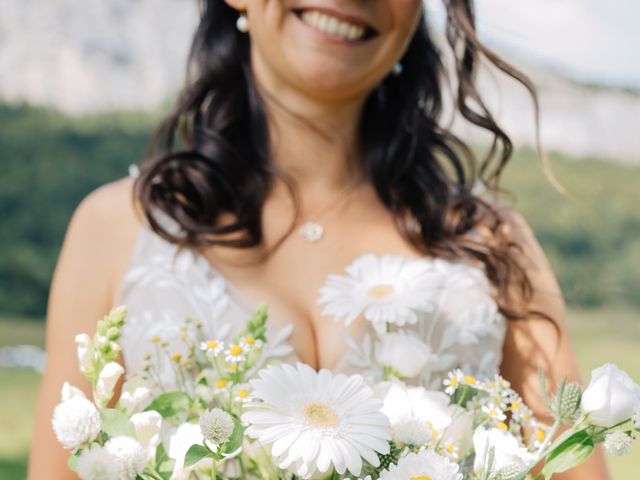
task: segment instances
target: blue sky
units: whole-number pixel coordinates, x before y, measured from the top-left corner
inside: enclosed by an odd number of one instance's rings
[[[498,51],[549,65],[579,79],[612,85],[640,88],[640,0],[476,0],[478,27],[481,38]],[[425,0],[429,9],[436,12],[441,10],[442,0]]]

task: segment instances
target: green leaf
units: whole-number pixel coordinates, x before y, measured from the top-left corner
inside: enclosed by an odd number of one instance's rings
[[[593,440],[587,431],[583,430],[570,436],[554,449],[547,458],[542,472],[545,478],[550,478],[552,474],[564,472],[574,467],[583,462],[590,456],[594,449],[594,444]]]
[[[113,437],[121,435],[129,436],[135,438],[135,429],[133,424],[125,414],[116,409],[104,409],[100,411],[102,423],[102,431],[109,435],[109,437]]]
[[[213,457],[213,455],[209,449],[202,445],[194,444],[189,449],[186,454],[184,464],[186,468],[209,456]]]
[[[79,457],[81,452],[77,452],[76,454],[72,455],[68,458],[67,464],[69,468],[73,471],[76,471],[77,463]]]
[[[182,411],[188,411],[191,405],[191,398],[184,392],[175,391],[177,392],[170,392],[162,394],[155,398],[151,404],[144,410],[147,411],[156,410],[163,418],[171,417]]]
[[[233,414],[232,416],[234,423],[234,428],[229,439],[222,447],[221,452],[223,456],[231,454],[237,450],[242,444],[244,436],[244,428],[241,423],[239,419]]]

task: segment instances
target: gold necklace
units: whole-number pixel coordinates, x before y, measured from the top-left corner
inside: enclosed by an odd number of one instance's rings
[[[346,187],[342,193],[332,202],[321,210],[310,216],[308,220],[303,223],[298,229],[298,233],[303,239],[309,243],[315,243],[321,240],[324,236],[326,228],[320,223],[321,218],[334,209],[349,197],[355,190],[357,186],[361,183],[361,178]]]

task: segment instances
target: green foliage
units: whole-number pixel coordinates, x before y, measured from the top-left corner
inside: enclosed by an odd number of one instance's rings
[[[126,176],[129,165],[141,161],[153,123],[151,119],[139,114],[110,114],[72,119],[50,111],[25,107],[0,106],[0,216],[3,226],[0,230],[0,312],[42,317],[45,311],[49,285],[54,266],[70,216],[82,198],[102,184]]]
[[[209,457],[213,455],[209,449],[204,446],[197,444],[195,444],[190,447],[185,456],[184,466],[188,467],[193,465],[204,458]]]
[[[191,405],[191,398],[184,392],[176,391],[162,394],[155,398],[151,404],[144,411],[156,411],[163,417],[171,417],[182,411],[188,410]]]
[[[585,461],[592,453],[595,447],[594,443],[589,434],[585,431],[579,431],[574,434],[564,441],[553,450],[547,459],[542,473],[545,478],[551,478],[552,474],[564,472]]]
[[[116,409],[100,409],[100,415],[102,422],[102,431],[109,435],[109,437],[122,436],[129,436],[135,438],[135,427],[127,415]]]

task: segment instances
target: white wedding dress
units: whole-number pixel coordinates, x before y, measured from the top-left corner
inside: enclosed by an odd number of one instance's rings
[[[140,371],[151,362],[165,382],[170,383],[174,373],[169,355],[159,355],[162,349],[171,354],[178,353],[185,343],[181,341],[189,330],[184,319],[201,322],[203,337],[224,340],[231,339],[244,327],[254,308],[252,302],[194,249],[181,249],[158,236],[145,225],[141,227],[128,270],[119,287],[118,304],[127,306],[129,312],[122,333],[123,356],[129,375]],[[465,373],[486,378],[497,375],[501,360],[506,324],[490,294],[489,281],[481,270],[466,263],[432,259],[418,260],[395,256],[363,255],[349,267],[353,274],[354,265],[367,266],[385,262],[401,274],[419,268],[424,282],[397,282],[398,288],[413,289],[407,297],[411,302],[425,298],[413,319],[415,323],[404,325],[402,331],[418,339],[424,347],[421,358],[426,360],[420,374],[407,382],[441,390],[443,377],[454,368],[461,368]],[[359,333],[357,338],[344,337],[344,356],[334,370],[346,373],[360,373],[367,377],[375,377],[379,368],[375,367],[380,339],[371,322],[366,322],[367,328]],[[270,355],[286,361],[295,361],[293,350],[286,342],[287,330],[277,332],[270,321],[267,326]],[[333,292],[342,285],[358,283],[343,272],[336,272],[332,278]],[[334,310],[354,311],[355,306],[344,303],[345,295],[342,303],[335,303]],[[408,310],[401,305],[398,311],[406,314]]]

